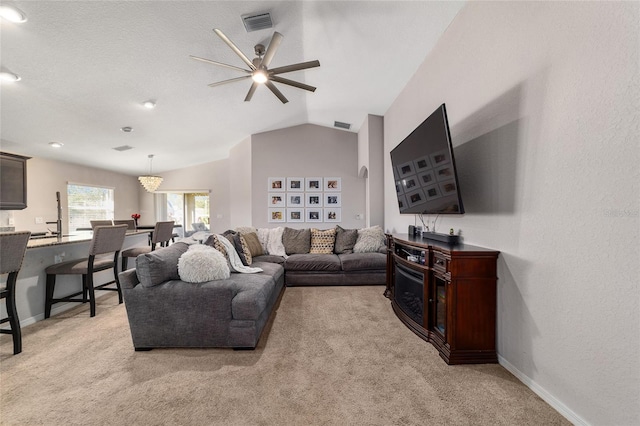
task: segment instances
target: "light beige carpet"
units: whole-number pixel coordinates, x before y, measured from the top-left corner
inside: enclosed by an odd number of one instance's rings
[[[542,425],[569,424],[564,418],[499,365],[447,366],[432,347],[408,330],[394,315],[381,287],[329,287],[287,288],[276,313],[270,321],[256,351],[236,351],[225,349],[158,349],[148,352],[134,352],[132,345],[124,305],[118,305],[114,294],[98,299],[97,317],[89,318],[87,306],[80,306],[60,315],[24,328],[23,353],[13,357],[10,336],[2,336],[0,347],[0,422],[4,425],[385,425]]]

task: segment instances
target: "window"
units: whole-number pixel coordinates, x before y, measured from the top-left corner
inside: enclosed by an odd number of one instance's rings
[[[157,216],[167,220],[174,221],[176,225],[182,225],[185,232],[192,231],[194,223],[204,223],[207,228],[209,228],[210,202],[210,197],[208,192],[197,191],[187,192],[174,192],[169,191],[162,193],[156,193],[156,198]]]
[[[110,188],[68,183],[67,187],[68,203],[68,214],[69,232],[75,231],[79,228],[91,228],[90,220],[113,220],[114,216],[114,189]]]

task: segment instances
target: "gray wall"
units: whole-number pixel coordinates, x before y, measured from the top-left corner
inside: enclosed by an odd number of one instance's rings
[[[497,342],[500,362],[576,424],[640,425],[640,304],[639,267],[640,194],[639,119],[640,2],[470,2],[465,6],[385,115],[385,228],[403,233],[415,217],[398,214],[388,152],[444,101],[447,106],[466,215],[438,218],[438,230],[461,229],[466,242],[500,250],[498,293]]]
[[[342,221],[339,225],[348,228],[361,228],[365,223],[363,219],[356,219],[356,215],[365,213],[365,180],[357,176],[358,152],[357,134],[353,133],[309,124],[252,135],[251,157],[252,161],[252,226],[257,227],[266,227],[287,226],[293,228],[304,228],[313,227],[321,229],[333,228],[337,223],[268,223],[268,177],[340,177],[342,182]]]

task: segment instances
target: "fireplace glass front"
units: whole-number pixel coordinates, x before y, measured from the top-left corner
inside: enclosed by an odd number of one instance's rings
[[[400,264],[396,263],[395,268],[395,288],[394,295],[396,302],[400,307],[412,320],[423,326],[424,290],[424,275],[421,273],[408,268]]]

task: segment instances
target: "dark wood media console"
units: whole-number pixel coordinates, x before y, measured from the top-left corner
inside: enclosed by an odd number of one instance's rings
[[[495,348],[496,334],[496,292],[498,251],[470,245],[458,245],[454,246],[405,235],[388,235],[387,268],[387,284],[385,294],[390,300],[394,311],[399,319],[416,334],[437,348],[442,358],[449,364],[496,363],[497,357]]]

